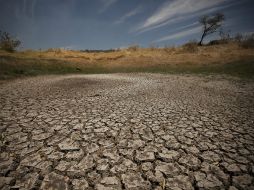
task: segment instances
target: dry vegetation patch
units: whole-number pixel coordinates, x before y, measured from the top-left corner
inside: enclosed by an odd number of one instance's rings
[[[80,51],[57,49],[49,49],[45,51],[34,51],[30,50],[19,52],[11,53],[4,51],[0,51],[0,72],[1,78],[6,78],[27,75],[49,74],[80,73],[102,73],[125,72],[149,72],[172,73],[201,73],[221,73],[246,75],[246,70],[248,76],[253,76],[254,48],[244,48],[240,43],[231,43],[206,46],[198,46],[195,42],[191,42],[179,47],[151,48],[142,48],[135,46],[126,49],[101,52],[95,51]],[[232,67],[230,72],[226,70],[228,66]],[[232,73],[234,69],[236,70]]]

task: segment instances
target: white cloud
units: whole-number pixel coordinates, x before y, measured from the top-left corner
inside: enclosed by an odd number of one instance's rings
[[[115,23],[116,24],[120,24],[124,22],[129,18],[138,14],[142,11],[142,7],[140,6],[138,6],[138,7],[132,10],[121,17],[120,16],[120,20],[119,18]]]
[[[117,2],[119,0],[101,0],[102,6],[100,10],[99,9],[99,13],[103,13],[104,12],[111,6]]]
[[[200,33],[202,29],[201,26],[195,26],[197,27],[190,28],[190,29],[175,33],[169,35],[156,40],[153,42],[158,42],[167,41],[175,39],[177,39],[188,36],[195,34]]]
[[[165,3],[154,12],[156,13],[153,14],[131,32],[137,32],[141,33],[149,30],[158,28],[173,22],[185,20],[190,18],[191,17],[206,13],[217,10],[221,8],[225,8],[225,6],[229,6],[233,4],[235,0],[172,0],[174,1],[169,1]],[[224,5],[226,2],[231,4]]]

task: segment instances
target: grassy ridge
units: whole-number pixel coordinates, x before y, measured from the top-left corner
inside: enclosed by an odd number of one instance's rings
[[[127,66],[118,66],[106,67],[105,65],[101,64],[85,65],[81,66],[80,64],[56,60],[29,60],[10,58],[6,58],[1,58],[0,65],[0,79],[5,79],[18,77],[25,76],[31,76],[49,74],[57,74],[80,73],[86,74],[101,73],[117,73],[140,72],[161,73],[182,74],[180,73],[199,74],[226,74],[234,76],[251,78],[254,77],[254,61],[235,62],[222,64],[194,64],[190,63],[176,64],[161,64],[142,66],[138,64],[126,67]]]
[[[219,46],[215,47],[200,47],[193,52],[190,52],[180,48],[168,49],[141,49],[133,51],[125,51],[127,50],[105,53],[95,53],[72,51],[43,52],[33,51],[12,53],[0,52],[0,79],[7,79],[25,76],[31,76],[49,74],[58,74],[81,73],[85,74],[102,73],[117,73],[140,72],[161,73],[182,74],[180,73],[199,74],[225,74],[233,76],[237,76],[243,78],[254,78],[254,51],[249,49],[248,50],[240,49],[236,46],[228,46],[226,47]]]

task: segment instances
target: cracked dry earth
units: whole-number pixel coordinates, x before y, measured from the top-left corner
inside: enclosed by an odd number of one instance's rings
[[[0,175],[0,189],[5,189],[80,190],[84,189],[113,190],[127,189],[136,190],[148,189],[199,190],[215,190],[219,189],[232,190],[249,190],[254,189],[254,83],[224,78],[149,74],[110,74],[108,75],[84,75],[44,76],[18,80],[0,85],[0,130],[1,134]]]

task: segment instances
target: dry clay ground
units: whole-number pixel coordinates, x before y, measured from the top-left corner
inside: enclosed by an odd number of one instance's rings
[[[115,189],[165,189],[184,190],[212,189],[249,190],[254,188],[254,84],[233,79],[208,77],[150,74],[111,74],[107,75],[83,75],[43,76],[18,80],[6,83],[0,85],[0,130],[1,134],[0,175],[0,189],[69,189],[73,190],[84,189],[110,190]]]

